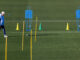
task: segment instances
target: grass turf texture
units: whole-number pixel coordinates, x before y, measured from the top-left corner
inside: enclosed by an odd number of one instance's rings
[[[75,11],[79,5],[80,3],[79,3],[80,1],[78,0],[10,0],[4,1],[6,0],[1,0],[0,3],[0,11],[4,10],[6,11],[6,15],[5,17],[7,21],[5,21],[6,25],[5,23],[6,27],[7,33],[9,37],[8,38],[8,60],[30,60],[29,49],[29,44],[30,36],[26,36],[26,32],[25,35],[25,37],[24,50],[25,51],[21,52],[21,43],[22,37],[21,33],[18,33],[21,32],[22,32],[22,22],[19,21],[21,21],[25,20],[24,19],[24,12],[27,7],[28,6],[30,5],[31,6],[33,11],[34,11],[34,18],[33,18],[35,21],[35,16],[37,15],[40,21],[41,20],[46,20],[44,21],[49,20],[75,20]],[[45,23],[47,22],[42,22],[43,32],[42,34],[38,34],[37,37],[37,43],[34,42],[34,34],[33,37],[33,60],[80,60],[80,33],[48,33],[44,33],[44,31],[53,31],[51,32],[59,31],[63,31],[65,32],[66,22],[60,22],[56,23],[52,22],[51,23],[49,22]],[[4,34],[0,33],[0,60],[4,60],[5,52],[4,53],[5,45],[5,41],[3,37],[3,35]],[[76,30],[76,22],[70,22],[70,31],[74,31],[75,32]],[[16,24],[18,21],[20,26],[20,30],[19,32],[15,33],[9,33],[12,32],[16,32]],[[17,21],[15,22],[6,22],[8,21]],[[32,28],[34,32],[34,25]],[[33,25],[35,24],[34,22]]]

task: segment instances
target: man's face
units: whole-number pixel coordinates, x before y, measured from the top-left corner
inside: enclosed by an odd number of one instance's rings
[[[3,17],[5,14],[2,14]]]
[[[2,10],[1,15],[4,16],[5,14],[4,10],[3,12]]]

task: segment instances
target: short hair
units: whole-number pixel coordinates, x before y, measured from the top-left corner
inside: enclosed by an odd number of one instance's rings
[[[1,14],[5,14],[5,11],[2,11]]]

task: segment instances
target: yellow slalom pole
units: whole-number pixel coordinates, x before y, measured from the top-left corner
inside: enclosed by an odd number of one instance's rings
[[[5,48],[5,60],[7,60],[7,38],[6,36]]]
[[[19,23],[17,23],[16,30],[19,31]]]
[[[23,20],[23,27],[22,38],[22,52],[24,49],[24,28],[25,22]]]
[[[67,22],[66,30],[69,31],[69,23]]]
[[[36,15],[36,20],[35,31],[35,42],[37,39],[37,23],[38,17]]]
[[[32,60],[32,29],[31,31],[30,35],[31,33],[30,40],[30,60]]]

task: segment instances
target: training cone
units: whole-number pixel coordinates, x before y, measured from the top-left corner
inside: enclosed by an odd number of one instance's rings
[[[16,30],[19,31],[19,23],[17,23]]]
[[[69,29],[69,25],[67,21],[66,31],[67,30],[68,32]]]
[[[39,31],[43,30],[42,29],[42,24],[40,23],[39,27]]]

